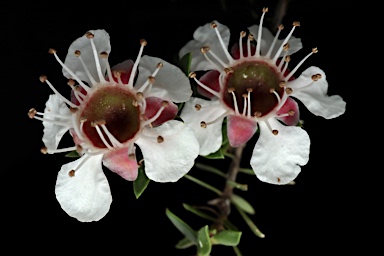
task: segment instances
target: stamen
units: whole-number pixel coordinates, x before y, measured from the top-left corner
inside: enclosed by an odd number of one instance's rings
[[[225,112],[213,120],[208,122],[204,122],[205,126],[206,127],[202,127],[204,128],[208,127],[207,126],[217,122],[221,120],[223,120],[223,118],[229,114],[227,111]]]
[[[232,57],[229,53],[227,49],[225,44],[224,43],[216,24],[213,22],[212,24],[211,22],[211,27],[214,28],[214,29],[216,33],[222,48],[225,54],[229,61],[229,62],[233,62],[233,58]]]
[[[100,53],[100,58],[106,59],[106,67],[109,81],[112,82],[114,81],[112,74],[112,73],[109,63],[108,59],[109,55],[107,52],[104,52]]]
[[[75,104],[70,101],[60,94],[48,80],[46,76],[45,75],[41,75],[43,76],[39,76],[41,77],[39,78],[42,83],[46,82],[49,86],[54,92],[57,95],[66,103],[70,106],[73,107],[78,107]]]
[[[207,86],[202,83],[198,80],[196,78],[196,74],[195,72],[191,72],[189,75],[189,77],[194,79],[196,83],[204,89],[206,90],[215,96],[219,98],[220,98],[220,94]]]
[[[196,104],[195,107],[195,108],[198,112],[200,110],[202,106],[200,104]]]
[[[121,79],[121,72],[119,71],[113,71],[113,75],[117,78],[118,81],[117,82],[121,85],[123,85],[123,83]]]
[[[157,142],[160,143],[164,142],[164,138],[163,137],[159,135],[157,138]]]
[[[106,134],[108,138],[111,142],[114,147],[122,148],[123,146],[123,144],[121,143],[110,133],[105,124],[101,123],[100,126],[101,126],[103,130]]]
[[[85,72],[90,80],[92,85],[95,86],[97,82],[95,81],[88,68],[83,60],[81,56],[81,52],[78,50],[77,49],[74,53],[75,56],[78,57],[81,63],[83,68],[84,68]]]
[[[242,44],[243,39],[246,35],[246,32],[244,31],[242,31],[240,32],[239,43],[240,59],[244,58],[243,47],[243,42]]]
[[[97,50],[93,40],[94,36],[91,32],[87,32],[86,35],[86,37],[90,39],[92,49],[95,60],[96,68],[98,75],[100,83],[104,83],[106,82],[104,78],[104,74],[102,72],[99,57],[98,58],[99,54],[98,55]]]
[[[77,146],[73,146],[71,147],[64,148],[58,149],[49,149],[46,147],[41,148],[41,152],[44,154],[49,154],[60,153],[72,151],[77,150]]]
[[[75,175],[75,170],[70,170],[72,171],[69,171],[68,175],[71,177],[74,177]]]
[[[257,117],[257,118],[262,116],[262,112],[258,111],[256,111],[255,113],[254,111],[254,116]]]
[[[285,38],[281,46],[277,52],[276,53],[273,59],[273,62],[277,62],[276,61],[280,55],[284,47],[284,46],[288,41],[293,33],[295,28],[301,24],[299,22],[295,22],[294,21],[293,26],[287,37]]]
[[[80,140],[84,141],[84,135],[83,137],[81,130],[82,132],[82,129],[83,125],[86,120],[85,118],[81,118],[80,121],[80,125],[77,120],[77,116],[75,115],[71,115],[72,119],[72,127],[74,128],[75,132],[76,133]]]
[[[216,60],[221,64],[219,65],[223,65],[221,66],[225,68],[226,67],[228,66],[214,53],[214,52],[208,48],[209,49],[205,52],[211,54],[214,58]]]
[[[279,131],[278,133],[278,130],[274,129],[273,130],[269,122],[267,121],[269,120],[266,120],[264,121],[268,128],[272,133],[274,135],[278,135]]]
[[[248,107],[247,116],[250,117],[251,115],[251,104],[250,93],[254,90],[251,88],[247,88],[248,96],[247,98],[248,102]]]
[[[75,97],[80,104],[82,104],[83,100],[83,98],[86,96],[79,91],[79,87],[78,86],[74,86],[74,80],[70,79],[69,79],[67,84],[70,86],[73,91],[74,95],[75,95]]]
[[[286,94],[288,94],[288,95],[292,93],[293,92],[292,88],[288,87],[285,89]]]
[[[286,76],[286,80],[288,81],[291,77],[304,62],[307,59],[313,54],[318,52],[317,48],[313,48],[311,52],[312,53],[310,53],[300,61],[292,71]]]
[[[133,88],[133,82],[135,75],[137,71],[137,68],[141,58],[141,56],[143,52],[144,47],[147,45],[147,41],[145,39],[141,39],[140,42],[140,49],[137,57],[133,66],[129,80],[127,85],[128,85],[129,88]]]
[[[290,55],[286,55],[288,56],[285,56],[284,60],[285,64],[283,70],[282,69],[281,73],[284,74],[288,66],[288,64],[291,58],[290,59]]]
[[[60,60],[56,53],[56,50],[51,48],[48,52],[51,54],[53,54],[56,59],[61,66],[74,78],[85,91],[89,92],[90,88],[88,85],[87,85],[76,75]]]
[[[236,97],[233,86],[232,88],[230,88],[229,87],[228,92],[231,93],[233,98],[235,111],[236,114],[240,114],[239,113],[237,102]]]
[[[100,138],[108,149],[113,150],[113,148],[106,140],[102,132],[99,127],[99,125],[101,125],[105,124],[105,121],[100,121],[98,122],[92,122],[91,126],[92,125],[96,129],[98,134]]]
[[[276,97],[278,101],[278,106],[281,102],[281,100],[279,94],[274,90],[276,89],[270,89],[270,93],[273,93]]]
[[[206,59],[211,65],[215,66],[217,70],[222,70],[222,67],[218,66],[215,62],[212,61],[206,53],[209,51],[209,47],[202,47],[200,50],[203,54]],[[224,67],[226,67],[225,63],[224,65],[221,63],[220,64]],[[221,62],[222,62],[223,61],[218,61]]]
[[[270,58],[270,56],[272,52],[272,50],[273,50],[278,39],[281,31],[282,29],[283,31],[284,27],[283,25],[279,25],[278,30],[276,33],[276,34],[271,45],[270,46],[270,47],[266,55],[265,56],[266,58]]]
[[[285,81],[281,81],[279,84],[280,89],[281,88],[284,88],[286,84],[286,82]]]
[[[255,56],[258,57],[260,56],[261,41],[263,20],[266,12],[268,12],[268,8],[263,8],[263,13],[261,17],[259,26],[258,33],[256,49]]]
[[[247,108],[247,104],[248,100],[247,102],[248,95],[246,94],[242,94],[242,96],[244,99],[243,98],[244,102],[242,115],[245,116]]]
[[[166,107],[166,104],[162,104],[162,105],[154,116],[144,122],[142,122],[142,127],[152,123],[154,121],[158,118]]]
[[[204,121],[202,121],[201,120],[200,125],[202,128],[206,128],[207,126],[206,122]]]

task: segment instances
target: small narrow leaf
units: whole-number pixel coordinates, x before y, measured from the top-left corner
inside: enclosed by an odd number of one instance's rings
[[[234,246],[233,249],[236,255],[237,256],[242,256],[242,255],[238,247]]]
[[[65,155],[67,157],[77,158],[80,157],[80,156],[76,150],[74,150],[70,152]]]
[[[222,193],[221,191],[214,187],[196,178],[194,178],[194,177],[187,174],[185,175],[184,176],[184,177],[198,184],[199,185],[200,185],[214,192],[219,195],[223,194]]]
[[[253,222],[247,215],[245,212],[238,207],[236,206],[237,209],[245,221],[246,223],[254,234],[261,238],[264,238],[265,236],[258,228]]]
[[[175,248],[180,249],[185,249],[190,247],[194,245],[195,245],[192,241],[185,237],[179,241],[176,245]]]
[[[204,164],[196,162],[195,165],[198,168],[202,170],[210,172],[218,175],[222,177],[226,178],[226,174],[223,173],[223,172],[216,168],[209,165]]]
[[[187,76],[188,76],[190,72],[190,68],[192,59],[192,53],[187,53],[189,54],[185,54],[180,60],[179,64],[180,68],[184,71]]]
[[[198,234],[197,243],[197,255],[200,256],[209,256],[211,252],[212,246],[210,240],[208,228],[208,225],[206,225],[199,230],[197,234]]]
[[[251,175],[255,175],[255,173],[252,169],[246,168],[240,168],[239,171],[240,172]]]
[[[218,244],[228,246],[237,246],[239,243],[242,232],[228,230],[224,230],[220,232],[212,237],[211,236],[211,240],[212,244]]]
[[[174,214],[168,209],[166,209],[166,214],[167,216],[177,229],[188,239],[195,244],[196,244],[197,238],[196,232],[186,223]]]
[[[192,206],[188,205],[184,203],[183,206],[185,209],[197,215],[198,216],[211,221],[214,222],[215,220],[215,218],[197,209]]]
[[[135,193],[136,199],[138,199],[147,187],[149,183],[150,180],[149,179],[146,175],[142,166],[138,170],[138,175],[136,179],[133,183],[134,195]]]
[[[245,212],[249,214],[255,214],[255,210],[254,209],[251,205],[250,203],[249,203],[243,198],[233,193],[230,199],[230,200],[233,204],[241,209]]]
[[[223,159],[225,158],[221,148],[220,147],[217,151],[205,156],[202,156],[208,159]]]

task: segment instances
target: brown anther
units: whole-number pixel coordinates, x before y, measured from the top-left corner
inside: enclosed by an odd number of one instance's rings
[[[320,74],[316,74],[317,78],[317,79],[321,79],[322,77],[322,75]]]
[[[94,38],[94,34],[89,31],[87,32],[86,32],[85,36],[89,39]]]
[[[138,107],[138,101],[137,100],[133,100],[132,103],[133,106]]]
[[[96,124],[93,120],[91,123],[91,127],[95,127],[96,125]]]
[[[57,51],[53,48],[50,48],[48,51],[48,53],[53,54],[57,53],[55,52]]]
[[[69,109],[72,114],[76,113],[78,110],[78,108],[70,107]]]
[[[226,73],[227,74],[234,73],[234,69],[231,67],[227,67],[229,68],[224,68],[224,70]]]
[[[108,58],[109,54],[106,52],[101,52],[100,55],[101,58]]]
[[[29,118],[33,119],[35,116],[37,112],[35,108],[31,108],[28,112],[28,114]]]
[[[264,7],[262,10],[263,14],[264,13],[268,12],[268,7]]]
[[[245,94],[242,94],[243,99],[244,98],[247,98],[248,96],[248,95],[244,93]]]
[[[246,32],[245,31],[241,31],[240,34],[240,35],[243,39],[246,35]]]
[[[290,47],[289,43],[287,43],[283,45],[283,50],[286,51],[290,48]]]
[[[295,113],[295,111],[291,110],[289,110],[288,113],[289,116],[293,116]]]
[[[133,153],[132,153],[128,155],[128,158],[131,160],[135,160],[136,159],[136,155]]]
[[[287,94],[291,94],[293,92],[292,88],[288,87],[287,87],[285,91]]]
[[[80,122],[83,123],[87,121],[88,121],[86,117],[85,118],[84,116],[80,118]]]
[[[315,74],[316,75],[312,75],[311,78],[313,81],[317,81],[318,80],[318,76]]]
[[[82,152],[83,149],[82,146],[78,145],[76,145],[76,150],[78,153]]]
[[[208,46],[204,46],[202,47],[201,47],[200,51],[204,54],[208,52],[210,49]]]
[[[293,24],[293,26],[300,26],[300,22],[298,21],[294,21]]]
[[[163,63],[161,62],[160,61],[157,65],[157,68],[162,68],[163,67]]]
[[[246,88],[247,92],[253,92],[253,88],[247,88],[247,90]]]
[[[279,30],[283,30],[284,29],[284,25],[282,24],[281,23],[278,27]]]
[[[257,110],[254,114],[255,117],[261,117],[262,116],[262,112],[258,111]]]
[[[278,133],[278,130],[274,129],[275,130],[272,130],[273,135],[278,135],[279,131]]]
[[[287,55],[285,58],[285,62],[289,62],[291,59],[290,55]]]
[[[228,93],[231,93],[235,91],[234,87],[230,87],[227,89]]]
[[[94,122],[96,125],[105,125],[106,123],[107,122],[103,119],[101,119]]]
[[[217,26],[218,25],[214,22],[213,22],[210,24],[211,28],[216,28]]]
[[[39,78],[40,82],[42,82],[42,83],[46,82],[47,78],[47,76],[43,75],[42,74]]]
[[[281,183],[279,182],[281,181],[279,177],[277,178],[277,182]]]
[[[281,88],[284,88],[286,84],[286,82],[285,81],[281,81],[279,84],[280,89]]]
[[[47,147],[42,147],[40,150],[41,153],[46,154],[48,153],[48,151]]]
[[[314,53],[318,53],[318,51],[317,47],[313,48],[312,49],[313,54]]]
[[[147,45],[147,41],[144,39],[140,39],[140,45],[145,46]]]
[[[194,72],[190,72],[189,75],[190,78],[195,78],[196,77],[196,73]]]
[[[206,128],[207,126],[206,122],[204,121],[202,121],[201,120],[200,125],[202,128]]]
[[[74,53],[75,56],[78,57],[82,54],[81,53],[79,50],[76,50]]]
[[[270,88],[269,92],[272,93],[276,92],[275,91],[275,89],[274,88]]]
[[[248,37],[249,40],[252,41],[254,40],[254,38],[253,34],[249,34]]]
[[[155,77],[151,76],[149,76],[148,79],[148,81],[150,84],[154,84],[155,82]]]
[[[74,177],[75,175],[75,170],[72,170],[68,172],[68,174],[70,177]]]
[[[195,108],[198,112],[200,110],[202,106],[200,104],[196,104],[195,107]]]
[[[137,92],[136,95],[136,97],[140,100],[144,97],[142,92]]]
[[[157,138],[157,142],[160,143],[164,142],[164,138],[163,137],[159,135]]]
[[[162,100],[162,106],[164,107],[168,107],[169,106],[169,102],[164,100],[163,102]]]
[[[119,78],[121,76],[121,72],[119,71],[113,71],[113,75],[117,78]]]
[[[75,85],[75,81],[73,79],[69,79],[67,83],[69,86],[74,86]]]

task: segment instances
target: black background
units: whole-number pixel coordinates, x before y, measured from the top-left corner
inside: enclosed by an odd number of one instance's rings
[[[5,158],[3,168],[3,223],[6,235],[5,246],[17,241],[24,245],[11,247],[16,252],[27,250],[31,252],[75,252],[79,250],[88,254],[103,251],[113,255],[123,253],[127,255],[194,255],[194,250],[178,250],[173,247],[182,236],[165,215],[165,208],[169,209],[197,229],[208,223],[183,209],[182,204],[203,204],[214,197],[212,193],[184,178],[176,183],[163,184],[151,182],[142,196],[137,200],[133,194],[132,183],[124,180],[112,172],[104,170],[112,190],[113,201],[109,213],[98,222],[82,223],[68,216],[61,208],[55,197],[54,190],[57,173],[62,165],[70,161],[64,154],[46,155],[41,154],[43,127],[40,121],[28,119],[27,112],[32,107],[42,111],[51,91],[48,86],[40,83],[38,77],[45,73],[59,91],[68,96],[69,90],[59,64],[47,51],[52,47],[56,49],[60,58],[64,60],[70,43],[90,29],[104,29],[110,34],[112,51],[109,59],[112,66],[127,59],[135,59],[139,49],[139,39],[144,38],[148,41],[144,54],[158,57],[172,63],[177,55],[178,50],[190,40],[196,28],[215,19],[229,27],[235,43],[241,30],[259,22],[252,14],[260,15],[263,7],[270,7],[264,25],[271,25],[271,18],[276,10],[278,1],[188,1],[172,0],[151,2],[95,3],[82,7],[72,3],[39,4],[35,2],[5,4],[1,9],[2,46],[3,56],[2,78],[4,82],[3,109],[7,116],[2,127],[5,151],[10,152]],[[230,218],[243,232],[239,247],[244,256],[278,252],[311,252],[315,251],[344,250],[357,233],[364,232],[365,226],[355,227],[351,202],[358,198],[351,185],[352,180],[356,174],[351,161],[354,157],[353,136],[347,130],[356,124],[352,119],[352,84],[347,81],[345,69],[352,61],[351,52],[347,50],[352,34],[349,26],[353,13],[349,1],[310,1],[290,0],[283,21],[285,28],[284,33],[288,33],[293,21],[300,20],[301,26],[295,30],[294,36],[302,38],[303,49],[292,56],[292,64],[297,63],[314,47],[318,47],[319,53],[310,57],[298,71],[296,76],[311,65],[318,66],[325,71],[329,85],[329,95],[338,94],[348,103],[345,115],[329,120],[314,116],[302,106],[301,117],[305,122],[304,127],[311,139],[311,150],[309,163],[302,170],[293,186],[278,186],[262,183],[255,177],[239,174],[238,182],[249,184],[248,192],[237,192],[254,206],[256,213],[251,218],[266,236],[263,240],[253,234],[234,210]],[[221,179],[193,168],[189,174],[213,183],[220,188],[224,185]],[[214,246],[212,255],[234,255],[232,249],[222,246]],[[255,139],[248,143],[243,160],[243,166],[248,167]],[[220,163],[224,169],[227,162]]]

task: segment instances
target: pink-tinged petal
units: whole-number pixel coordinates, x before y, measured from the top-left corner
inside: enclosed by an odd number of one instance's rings
[[[217,70],[213,70],[205,73],[199,80],[201,82],[208,87],[212,89],[217,92],[221,91],[220,90],[219,78],[220,72],[216,71]],[[197,89],[198,93],[199,93],[203,96],[208,98],[211,99],[215,96],[200,86],[198,86]]]
[[[174,119],[177,114],[178,110],[178,109],[177,105],[170,101],[166,101],[167,105],[162,112],[158,118],[153,122],[150,124],[154,127],[158,126],[167,121],[172,120]],[[146,119],[149,119],[153,117],[158,111],[162,106],[164,100],[156,97],[149,97],[145,99],[146,101],[146,109],[144,115]]]
[[[136,180],[138,173],[138,166],[135,154],[130,156],[128,154],[128,148],[121,148],[123,149],[114,150],[104,154],[103,161],[104,166],[105,166],[110,170],[116,173],[122,177],[123,178],[129,181],[133,181]]]
[[[128,84],[128,83],[134,64],[133,60],[127,60],[123,62],[116,65],[111,68],[112,71],[115,71],[120,73],[120,76],[121,80],[124,84]],[[115,82],[118,82],[118,79],[115,77],[114,72],[112,72],[113,77]],[[108,76],[107,79],[108,81]]]
[[[184,106],[180,115],[184,122],[193,129],[199,142],[200,146],[200,150],[199,155],[205,156],[217,151],[221,147],[222,141],[222,125],[225,115],[226,111],[218,99],[210,101],[192,97],[190,101],[186,102]],[[201,124],[201,122],[208,123],[212,121],[216,121],[216,122],[209,124],[204,128]]]
[[[290,113],[290,115],[282,117],[278,117],[278,119],[285,123],[286,125],[293,126],[298,124],[299,122],[299,115],[300,117],[299,108],[297,103],[294,99],[290,98],[287,98],[286,102],[284,104],[277,113],[279,115]],[[293,115],[292,113],[293,110]]]
[[[260,130],[260,135],[254,149],[250,163],[256,175],[261,181],[274,184],[286,184],[294,180],[301,171],[301,167],[307,163],[309,159],[310,140],[308,134],[301,127],[295,126],[286,126],[273,118],[268,119],[272,129],[278,130],[278,134],[274,135],[269,129],[266,123],[262,121],[259,122]]]
[[[207,61],[207,60],[201,52],[201,47],[208,46],[212,52],[213,52],[224,62],[228,63],[228,59],[222,47],[215,31],[211,26],[211,22],[204,25],[197,28],[193,35],[194,40],[189,41],[179,52],[179,57],[182,58],[185,54],[192,53],[192,57],[191,68],[192,71],[207,70],[215,70],[216,66]],[[227,26],[224,25],[215,20],[214,22],[217,24],[217,28],[222,38],[227,51],[228,46],[230,37],[230,32]]]
[[[139,146],[143,154],[145,170],[147,177],[152,180],[158,182],[175,182],[185,175],[193,166],[199,152],[199,144],[192,129],[182,122],[174,120],[171,120],[155,128],[144,128],[143,133],[136,142]]]
[[[160,69],[156,75],[150,91],[144,91],[144,95],[148,97],[152,96],[172,101],[176,103],[184,102],[188,100],[192,94],[192,91],[189,79],[180,68],[161,59],[156,57],[146,56],[146,55],[141,58],[139,66],[139,73],[135,87],[135,89],[139,89],[144,83],[147,83],[148,79],[157,68],[159,63],[162,63],[163,65]]]
[[[327,96],[328,86],[325,73],[321,69],[317,67],[310,67],[303,72],[298,78],[287,83],[287,87],[293,88],[293,92],[290,96],[294,97],[298,99],[307,107],[309,111],[318,116],[321,116],[327,119],[335,118],[341,115],[345,112],[346,106],[346,102],[338,95]],[[315,82],[312,78],[313,75],[317,75],[319,79]]]
[[[247,142],[254,135],[257,130],[257,122],[254,121],[243,117],[233,115],[229,115],[227,118],[227,133],[229,142],[232,147],[237,147],[242,145]]]
[[[99,81],[99,76],[96,68],[95,61],[95,57],[93,53],[90,40],[84,35],[73,42],[70,46],[66,57],[64,63],[77,77],[86,82],[90,85],[90,80],[85,70],[78,57],[75,56],[75,51],[79,50],[81,53],[81,57],[84,61],[90,72],[95,81]],[[109,54],[111,50],[109,34],[104,30],[90,30],[88,31],[94,34],[94,38],[92,39],[94,43],[98,53],[105,52]],[[101,67],[101,72],[104,77],[106,71],[107,59],[97,56]],[[66,71],[63,67],[63,75],[69,79],[75,79]]]
[[[43,136],[42,140],[47,149],[57,149],[60,141],[64,134],[68,131],[72,122],[67,118],[72,116],[69,109],[63,100],[56,94],[53,94],[49,96],[48,102],[47,100],[46,105],[44,112],[44,118],[47,119],[61,122],[69,124],[64,126],[45,121],[43,121],[44,130],[43,131]],[[64,117],[62,118],[58,117],[57,115]]]
[[[97,221],[104,217],[109,211],[112,200],[109,184],[103,172],[101,163],[103,154],[93,156],[85,155],[78,159],[62,166],[58,174],[56,184],[55,191],[56,197],[62,208],[68,215],[77,219],[80,221],[85,222]]]
[[[262,56],[265,56],[269,50],[270,47],[275,37],[267,28],[263,27],[262,30],[261,41],[261,45],[260,52]],[[288,52],[287,54],[291,55],[295,53],[301,49],[302,47],[301,39],[293,36],[292,35],[288,41],[289,47]],[[255,40],[257,41],[258,37],[258,33],[259,27],[258,25],[254,25],[250,27],[249,26],[249,30],[253,35]],[[272,51],[271,55],[272,59],[276,53],[281,46],[285,38],[282,39],[277,41]],[[279,57],[281,57],[285,54],[283,50]]]

